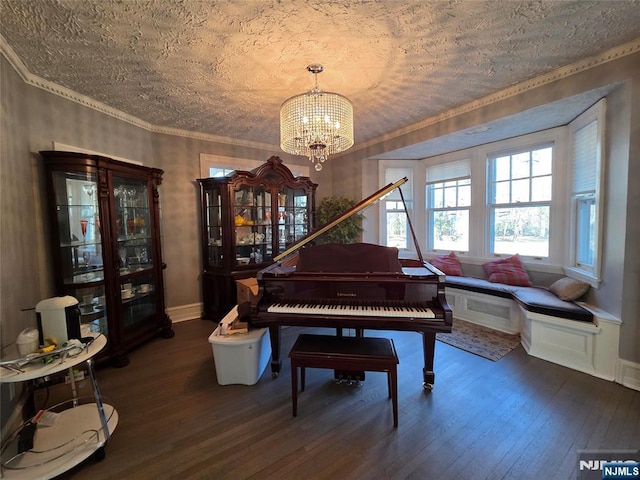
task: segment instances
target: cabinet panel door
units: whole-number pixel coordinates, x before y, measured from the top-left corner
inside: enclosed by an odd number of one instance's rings
[[[78,299],[82,324],[91,324],[91,330],[108,334],[108,325],[106,311],[102,229],[98,201],[97,174],[95,168],[88,171],[61,170],[53,172],[52,176],[57,220],[56,253],[60,270],[62,286],[64,293]]]
[[[147,179],[133,178],[113,174],[112,181],[115,221],[114,233],[117,250],[118,267],[117,271],[120,293],[118,301],[122,322],[121,327],[126,344],[129,337],[133,338],[140,329],[152,328],[157,324],[156,293],[157,289],[153,255],[154,249],[153,223],[150,190]]]
[[[207,245],[205,260],[205,269],[212,268],[221,268],[224,256],[222,252],[223,238],[224,233],[222,219],[223,212],[222,207],[222,189],[218,186],[204,192],[205,199],[204,200],[204,214],[205,222],[204,227]]]

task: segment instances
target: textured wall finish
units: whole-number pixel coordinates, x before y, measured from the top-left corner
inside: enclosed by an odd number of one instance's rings
[[[356,143],[366,142],[552,70],[640,37],[640,1],[353,1],[310,2],[301,0],[276,1],[116,0],[3,0],[0,4],[0,25],[3,37],[31,73],[154,125],[274,145],[279,145],[278,113],[281,102],[291,96],[311,89],[314,80],[305,70],[307,63],[320,62],[326,67],[320,78],[320,88],[344,94],[354,102]]]

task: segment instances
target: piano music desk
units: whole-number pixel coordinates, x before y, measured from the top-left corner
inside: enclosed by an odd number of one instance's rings
[[[367,337],[349,337],[309,334],[300,334],[289,354],[291,362],[292,395],[293,417],[297,416],[298,376],[298,368],[301,368],[301,391],[305,390],[305,367],[314,368],[387,372],[389,396],[392,400],[394,427],[398,427],[397,384],[397,366],[399,362],[392,339]]]

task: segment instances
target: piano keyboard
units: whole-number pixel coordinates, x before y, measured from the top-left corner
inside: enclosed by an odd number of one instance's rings
[[[338,304],[304,304],[274,303],[267,308],[267,312],[274,313],[311,315],[344,316],[390,317],[413,318],[435,318],[435,315],[431,309],[427,307],[389,306],[340,305]]]

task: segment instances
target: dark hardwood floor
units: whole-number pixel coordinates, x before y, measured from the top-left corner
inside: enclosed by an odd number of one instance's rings
[[[106,367],[96,371],[102,394],[118,411],[119,423],[105,450],[104,460],[85,464],[60,478],[77,480],[92,479],[406,479],[576,479],[578,449],[628,449],[640,447],[640,392],[528,356],[521,346],[496,363],[438,342],[436,346],[436,385],[430,394],[422,389],[421,339],[419,333],[367,331],[367,335],[393,336],[400,357],[398,389],[399,401],[399,428],[394,429],[385,373],[370,373],[361,387],[334,384],[329,370],[307,369],[307,390],[299,396],[298,417],[292,418],[289,359],[285,359],[280,377],[272,380],[269,367],[256,385],[218,385],[209,337],[215,324],[200,319],[176,324],[174,339],[155,339],[131,353],[129,366],[121,369]],[[292,327],[283,330],[283,351],[286,355],[301,329]],[[322,328],[303,331],[323,332]]]

